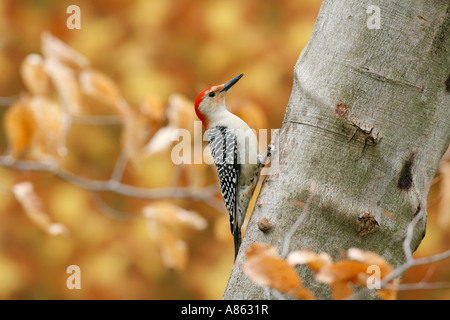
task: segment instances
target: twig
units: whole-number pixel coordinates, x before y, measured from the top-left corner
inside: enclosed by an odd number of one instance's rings
[[[383,288],[390,282],[395,279],[399,277],[407,270],[412,267],[425,264],[429,264],[438,261],[450,258],[450,250],[425,258],[411,259],[407,261],[403,264],[399,266],[389,274],[385,276],[382,280],[380,284],[381,288]]]
[[[284,239],[283,250],[282,248],[281,256],[285,258],[288,253],[290,244],[292,236],[299,226],[301,224],[308,214],[310,205],[315,195],[316,189],[316,184],[313,180],[311,183],[310,194],[304,206],[303,205],[303,210],[301,214],[297,217],[297,219],[293,225],[291,227],[287,233]]]
[[[73,124],[81,125],[102,126],[119,125],[123,124],[123,121],[121,116],[114,115],[104,116],[92,115],[84,116],[76,115],[78,116],[73,116],[72,119]]]
[[[136,217],[136,216],[131,214],[119,211],[113,208],[104,202],[104,201],[97,192],[91,192],[91,199],[96,208],[107,216],[116,220],[123,221],[131,221],[132,219]]]
[[[58,154],[62,155],[66,155],[67,153],[66,142],[67,137],[72,125],[72,116],[71,111],[69,105],[69,103],[66,98],[58,92],[58,99],[62,107],[63,112],[63,116],[61,126],[61,136],[59,137],[58,144]]]
[[[395,285],[385,285],[384,289],[388,290],[401,291],[423,290],[429,290],[446,289],[450,289],[450,282],[421,282],[423,281],[416,283],[411,283]]]
[[[438,289],[436,285],[431,285],[428,287],[424,286],[428,283],[422,281],[418,283],[412,284],[404,284],[394,285],[389,283],[399,277],[407,270],[412,267],[420,265],[433,263],[439,261],[450,258],[450,250],[446,251],[429,257],[424,258],[412,259],[407,261],[403,264],[399,266],[394,270],[383,278],[380,282],[380,289],[389,290],[406,290],[427,289],[429,290],[434,289]],[[348,300],[357,299],[371,292],[377,291],[377,289],[364,288],[345,299]],[[446,283],[440,283],[439,289],[443,289],[450,288],[450,282]]]
[[[403,243],[403,248],[407,261],[412,259],[411,243],[413,236],[415,227],[419,220],[421,220],[426,212],[427,201],[427,197],[431,188],[431,184],[429,180],[425,170],[422,170],[423,177],[424,181],[424,187],[423,194],[419,202],[419,211],[415,215],[412,221],[408,225],[405,239]]]
[[[19,98],[18,94],[17,96],[8,96],[0,97],[0,106],[7,107],[9,106],[19,99]]]
[[[424,182],[424,188],[422,196],[419,202],[419,209],[412,221],[408,225],[404,242],[403,243],[403,249],[407,260],[404,263],[397,267],[390,273],[383,278],[380,283],[380,288],[383,289],[394,288],[390,290],[396,290],[396,286],[389,283],[398,278],[407,270],[412,267],[425,264],[429,264],[438,261],[450,258],[450,250],[428,257],[414,259],[412,256],[411,243],[415,227],[419,220],[422,219],[426,212],[427,199],[431,186],[430,181],[426,173],[425,168],[422,171]],[[417,284],[403,285],[403,288],[413,288],[415,285],[417,289],[425,288],[425,282],[422,281]],[[356,294],[353,295],[347,299],[357,298],[367,292],[377,290],[375,289],[371,289],[365,288],[365,289]],[[426,289],[432,289],[433,284]],[[446,283],[446,286],[450,287],[450,283]]]
[[[143,199],[180,198],[188,198],[200,200],[206,200],[218,193],[217,185],[215,184],[203,188],[181,187],[177,187],[157,188],[151,189],[133,186],[112,180],[92,180],[78,176],[62,168],[53,163],[49,164],[34,161],[24,160],[19,160],[12,162],[7,156],[0,156],[0,165],[25,171],[36,171],[53,173],[60,178],[74,185],[90,191],[109,191],[126,196]]]
[[[228,211],[227,213],[226,208],[223,201],[218,199],[215,197],[209,197],[211,198],[206,198],[202,200],[204,203],[220,212],[224,213],[227,215],[228,215]]]
[[[113,172],[111,176],[111,180],[114,181],[120,182],[121,181],[128,162],[128,153],[126,149],[124,148],[123,147],[119,156],[116,161]]]

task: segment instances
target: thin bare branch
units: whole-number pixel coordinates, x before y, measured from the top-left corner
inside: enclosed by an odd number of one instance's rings
[[[113,219],[120,221],[130,221],[136,217],[136,215],[135,215],[117,210],[108,205],[101,197],[97,192],[91,192],[91,199],[96,208],[101,212],[107,216]]]
[[[411,242],[413,237],[414,231],[416,225],[423,217],[426,213],[427,203],[427,198],[431,187],[431,183],[426,173],[425,169],[423,168],[422,173],[424,181],[424,188],[423,193],[419,201],[419,209],[416,213],[412,221],[408,225],[405,239],[403,243],[403,248],[407,261],[413,259],[412,255],[411,246]]]
[[[94,115],[83,116],[77,115],[78,116],[73,116],[72,119],[73,124],[81,125],[98,126],[108,126],[119,125],[123,124],[123,121],[121,116],[115,115],[102,116]]]
[[[0,156],[0,165],[6,167],[17,169],[24,171],[36,171],[52,173],[65,181],[84,189],[91,191],[109,191],[129,197],[144,199],[181,198],[187,198],[199,200],[206,200],[214,196],[218,191],[216,184],[211,185],[203,188],[179,187],[155,188],[151,189],[133,186],[112,180],[93,180],[81,177],[66,170],[58,167],[55,163],[48,164],[34,161],[24,160],[11,161],[10,157]]]
[[[384,289],[389,290],[403,291],[422,290],[431,290],[446,289],[450,289],[450,282],[420,282],[416,283],[410,283],[395,285],[385,285]]]
[[[19,99],[19,98],[18,94],[17,96],[8,96],[0,97],[0,107],[7,107],[9,106]]]
[[[111,180],[114,181],[120,182],[121,181],[127,165],[128,161],[128,153],[126,149],[124,148],[123,147],[119,156],[116,161],[113,172],[111,176]]]
[[[67,136],[71,128],[72,124],[72,115],[70,110],[69,103],[66,98],[59,93],[58,94],[58,99],[62,107],[63,113],[62,123],[61,128],[61,136],[58,141],[58,153],[61,155],[67,155],[66,140]]]
[[[304,204],[302,213],[297,217],[297,219],[285,236],[284,241],[283,247],[281,255],[282,257],[286,257],[288,253],[291,240],[292,237],[295,232],[304,219],[305,219],[309,212],[309,208],[312,201],[315,195],[316,189],[316,184],[313,180],[311,183],[310,194],[305,204]]]
[[[380,283],[380,288],[385,289],[394,288],[396,286],[389,284],[395,279],[400,277],[404,272],[412,267],[425,264],[428,264],[450,258],[450,250],[428,257],[414,259],[412,255],[411,244],[415,227],[416,225],[423,217],[426,213],[427,203],[427,198],[431,187],[431,183],[426,173],[425,168],[422,171],[424,182],[424,189],[421,197],[419,201],[419,209],[412,221],[408,225],[404,242],[403,243],[403,249],[407,260],[404,263],[397,267],[390,273],[383,278]],[[434,285],[426,286],[428,283],[422,281],[416,284],[404,285],[403,288],[432,289]],[[370,291],[376,290],[375,289],[367,289],[360,292],[349,297],[349,299],[357,298]],[[450,286],[450,283],[446,283],[446,287]],[[414,289],[403,289],[406,290],[416,290]],[[402,285],[398,285],[400,289]]]

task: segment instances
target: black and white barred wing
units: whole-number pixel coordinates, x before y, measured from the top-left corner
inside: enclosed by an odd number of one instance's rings
[[[210,129],[207,131],[207,135],[211,151],[216,167],[218,175],[221,192],[227,209],[230,215],[230,221],[231,231],[234,235],[233,227],[235,227],[237,204],[237,190],[239,174],[237,143],[237,139],[235,133],[227,128],[218,126]]]

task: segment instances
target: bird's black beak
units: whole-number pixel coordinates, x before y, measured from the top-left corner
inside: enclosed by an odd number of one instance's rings
[[[219,93],[226,92],[231,89],[234,84],[235,84],[242,78],[243,74],[242,72],[241,74],[237,76],[225,83],[223,88],[221,89]]]

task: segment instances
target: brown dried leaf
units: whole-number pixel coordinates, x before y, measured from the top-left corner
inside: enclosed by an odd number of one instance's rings
[[[145,151],[147,155],[151,155],[169,150],[173,143],[173,139],[172,138],[176,133],[178,129],[177,127],[170,125],[162,128],[157,131],[152,137],[148,143],[145,147]]]
[[[362,250],[357,248],[351,248],[347,250],[348,258],[354,260],[362,262],[368,265],[376,265],[380,267],[381,273],[381,277],[383,277],[390,273],[393,269],[391,265],[381,256],[373,252],[367,251]]]
[[[193,107],[193,102],[184,96],[180,94],[172,94],[169,98],[168,102],[167,111],[167,116],[169,123],[169,125],[178,128],[182,128],[188,130],[191,134],[192,137],[194,133],[194,120],[198,120]]]
[[[30,106],[30,98],[22,98],[7,109],[4,116],[4,125],[6,137],[7,137],[9,150],[8,151],[10,156],[15,159],[21,156],[30,146],[36,130],[36,124],[33,113]]]
[[[263,243],[259,243],[255,242],[257,243],[252,243],[248,248],[246,252],[246,258],[249,259],[254,257],[263,256],[270,256],[272,257],[279,258],[279,252],[277,248],[275,246]]]
[[[342,260],[334,263],[330,265],[326,265],[322,267],[316,275],[316,279],[320,282],[331,284],[331,283],[342,282],[359,282],[359,274],[366,273],[368,264],[357,261],[347,260]]]
[[[294,266],[303,264],[307,264],[314,272],[318,272],[323,266],[332,264],[332,259],[328,254],[324,253],[317,254],[313,252],[306,250],[301,250],[295,251],[289,253],[286,259],[289,265]]]
[[[354,284],[365,287],[367,283],[368,278],[374,274],[368,272],[368,268],[372,266],[377,266],[380,271],[380,280],[390,273],[393,269],[391,265],[382,257],[375,253],[355,248],[350,248],[347,252],[348,259],[338,261],[332,264],[326,265],[320,268],[316,276],[317,281],[330,284],[335,299],[342,299],[351,294],[350,290],[353,290],[349,284]],[[383,291],[379,290],[378,294],[382,297],[390,297],[395,296],[395,291]]]
[[[242,267],[244,273],[254,282],[262,286],[267,286],[275,289],[282,293],[288,294],[294,297],[309,300],[314,299],[314,295],[307,289],[303,285],[300,277],[295,270],[284,260],[279,258],[277,249],[275,247],[268,245],[259,243],[255,243],[250,245],[249,249],[246,254],[247,258]]]
[[[51,80],[45,69],[44,59],[38,54],[31,54],[26,56],[21,65],[20,71],[24,84],[31,94],[36,95],[40,95],[47,96],[51,94],[53,87]]]
[[[160,224],[155,221],[149,220],[148,223],[150,234],[157,242],[160,252],[163,264],[167,268],[175,269],[180,271],[185,270],[188,260],[188,248],[185,242],[177,237],[175,233],[166,226]]]
[[[169,268],[173,268],[177,270],[185,270],[187,264],[188,258],[188,247],[184,241],[175,236],[174,232],[171,232],[165,228],[160,228],[163,234],[162,241],[159,242],[161,251],[161,255],[163,260],[164,265]]]
[[[61,103],[66,107],[71,114],[76,114],[80,113],[81,109],[81,94],[78,82],[74,71],[59,61],[55,59],[47,59],[45,66],[61,99]]]
[[[166,151],[173,145],[173,135],[180,129],[184,129],[189,131],[191,137],[194,137],[194,130],[195,120],[198,120],[193,107],[193,102],[179,94],[172,94],[169,98],[166,111],[168,122],[166,126],[159,129],[152,137],[145,147],[145,152],[149,155]],[[194,139],[191,139],[191,144],[194,148]]]
[[[151,130],[148,126],[146,118],[133,113],[131,113],[128,115],[123,117],[124,125],[122,134],[121,139],[121,143],[128,157],[133,165],[137,168],[138,166],[145,143],[148,141]]]
[[[39,227],[47,232],[52,235],[68,235],[68,230],[63,224],[57,223],[53,223],[47,213],[43,209],[42,203],[40,198],[35,191],[32,182],[23,182],[17,184],[13,186],[12,191],[16,198],[22,206],[29,219]]]
[[[66,153],[65,140],[63,132],[62,133],[64,116],[60,105],[46,98],[37,96],[31,99],[30,104],[34,119],[37,125],[37,129],[33,143],[33,148],[37,150],[40,153],[52,156],[62,156]]]
[[[92,97],[102,102],[114,107],[118,109],[121,114],[129,114],[130,111],[128,105],[122,101],[123,99],[121,95],[120,91],[118,87],[114,82],[114,81],[104,74],[98,71],[90,69],[87,69],[80,72],[79,79],[82,91],[87,95]]]
[[[330,284],[331,293],[334,300],[342,300],[347,298],[353,295],[354,291],[351,282],[343,281],[337,281],[339,282],[334,282]]]
[[[153,144],[156,144],[156,147],[151,146],[150,153],[155,153],[163,150],[167,150],[167,147],[171,145],[171,135],[167,136],[164,132],[158,133],[162,126],[165,118],[165,107],[158,99],[148,96],[140,105],[140,113],[133,112],[129,109],[130,112],[124,115],[124,129],[122,135],[122,144],[132,164],[135,168],[138,168],[142,158],[148,156],[149,153],[147,149],[157,132],[162,138],[156,138]],[[160,144],[162,141],[162,148]]]
[[[89,61],[86,57],[75,50],[48,32],[44,32],[41,36],[41,50],[44,55],[47,59],[55,60],[60,62],[73,69],[81,69],[85,68],[89,66]]]
[[[150,124],[156,127],[160,126],[164,122],[165,116],[166,106],[162,102],[157,96],[148,95],[140,104],[139,109],[142,115],[149,119]]]
[[[184,209],[169,202],[165,201],[161,201],[144,207],[142,211],[142,215],[147,219],[149,219],[161,224],[171,227],[178,224],[199,230],[204,230],[207,226],[207,221],[197,213],[193,211],[189,211]]]

